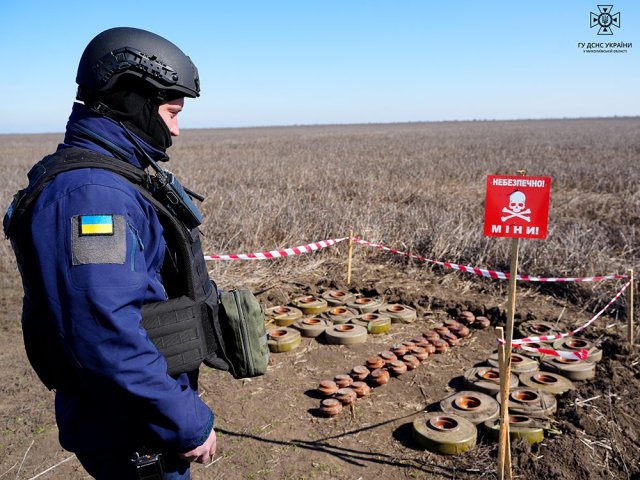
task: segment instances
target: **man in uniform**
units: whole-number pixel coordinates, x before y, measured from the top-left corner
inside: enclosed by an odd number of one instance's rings
[[[143,305],[161,305],[178,294],[175,280],[178,246],[185,241],[169,238],[167,223],[144,190],[109,168],[73,168],[56,174],[33,198],[20,223],[7,233],[13,243],[25,291],[22,322],[28,356],[41,379],[56,392],[55,403],[60,444],[73,453],[92,476],[99,479],[141,478],[153,471],[157,478],[176,479],[189,478],[189,462],[207,463],[217,450],[213,413],[197,394],[197,364],[184,372],[170,374],[167,360],[141,325]],[[199,97],[200,87],[197,70],[188,56],[168,40],[145,30],[121,27],[103,31],[88,44],[78,65],[78,101],[73,106],[63,143],[58,146],[55,158],[94,158],[139,173],[155,163],[168,160],[166,150],[179,133],[178,116],[184,105],[184,97]],[[194,232],[191,248],[205,295],[216,296],[206,274],[197,229],[198,211],[186,195],[181,200],[191,223],[186,222],[185,232]],[[38,165],[29,173],[30,185],[22,196],[26,198],[47,169]],[[5,232],[17,212],[15,204],[5,218]]]

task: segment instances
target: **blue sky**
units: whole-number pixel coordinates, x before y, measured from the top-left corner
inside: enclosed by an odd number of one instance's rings
[[[100,31],[117,26],[131,26],[154,31],[175,43],[193,59],[201,73],[202,97],[188,101],[181,118],[181,128],[233,127],[271,125],[497,119],[640,115],[640,1],[630,0],[613,2],[613,12],[621,13],[621,27],[611,36],[597,35],[597,28],[589,29],[589,12],[598,12],[596,1],[558,0],[487,1],[467,0],[429,1],[425,0],[171,1],[128,1],[0,0],[0,55],[3,65],[0,88],[4,95],[0,133],[62,132],[75,95],[76,65],[86,44]],[[631,42],[634,46],[624,54],[584,53],[578,42]]]

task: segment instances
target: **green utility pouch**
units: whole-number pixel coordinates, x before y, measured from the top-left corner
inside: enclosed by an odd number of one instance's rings
[[[259,376],[266,373],[268,364],[269,354],[263,307],[249,290],[240,289],[227,292],[219,292],[220,301],[218,315],[219,324],[224,341],[224,350],[225,356],[230,365],[230,371],[235,378],[245,378]]]

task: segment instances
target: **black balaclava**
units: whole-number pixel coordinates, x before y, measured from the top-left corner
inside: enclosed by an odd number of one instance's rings
[[[169,129],[159,114],[159,106],[162,100],[158,98],[157,92],[151,91],[133,78],[118,82],[114,88],[90,102],[84,102],[91,107],[97,102],[101,103],[108,107],[104,114],[118,121],[122,121],[124,125],[153,147],[164,151],[172,145],[172,139]]]

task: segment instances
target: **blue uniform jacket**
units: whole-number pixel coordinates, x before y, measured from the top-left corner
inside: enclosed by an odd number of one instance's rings
[[[26,298],[25,302],[45,302],[57,329],[64,339],[67,352],[73,358],[80,381],[80,395],[58,390],[56,394],[56,413],[61,445],[70,451],[81,452],[129,450],[139,448],[142,443],[159,446],[166,451],[186,452],[204,443],[213,427],[213,414],[197,393],[197,371],[174,378],[167,375],[167,365],[140,325],[142,304],[166,300],[160,272],[165,253],[163,230],[155,211],[133,186],[117,174],[99,169],[79,169],[59,174],[41,193],[34,206],[31,225],[36,260],[42,274],[43,298]],[[64,143],[58,147],[77,146],[113,156],[109,149],[117,151],[137,167],[141,165],[140,157],[117,122],[94,113],[82,104],[75,104],[68,123]],[[147,153],[159,160],[164,154],[141,142]],[[105,228],[112,231],[109,238],[101,238]]]

